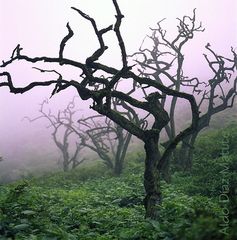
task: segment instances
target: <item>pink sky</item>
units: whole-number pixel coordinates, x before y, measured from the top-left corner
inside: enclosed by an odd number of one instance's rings
[[[65,51],[66,56],[81,61],[97,47],[97,42],[92,33],[90,25],[86,22],[75,12],[70,9],[71,5],[79,8],[93,17],[97,20],[100,27],[104,27],[109,25],[114,22],[114,18],[115,12],[112,4],[112,0],[66,0],[26,0],[22,1],[4,0],[0,0],[0,60],[7,60],[18,43],[24,48],[24,53],[33,56],[40,56],[45,55],[52,56],[57,56],[60,42],[67,32],[65,26],[68,21],[76,34]],[[190,15],[193,9],[197,7],[197,19],[202,21],[206,31],[197,35],[190,46],[187,50],[186,58],[190,64],[187,69],[194,74],[206,79],[208,74],[203,65],[204,61],[202,55],[206,43],[210,42],[213,47],[218,53],[227,54],[231,46],[237,47],[237,20],[236,16],[237,8],[237,0],[231,0],[138,0],[134,1],[122,0],[119,1],[121,9],[125,16],[122,26],[122,32],[128,53],[132,53],[138,49],[145,35],[149,33],[149,27],[154,27],[158,21],[166,16],[167,20],[164,26],[171,35],[176,29],[176,17],[181,17],[185,14]],[[38,89],[24,95],[20,95],[16,96],[11,94],[5,89],[0,89],[0,135],[3,136],[0,141],[0,153],[6,154],[10,151],[9,146],[15,147],[29,136],[32,137],[32,132],[28,131],[36,131],[27,123],[21,121],[24,116],[33,116],[37,115],[38,104],[46,97],[48,97],[52,88],[46,89]],[[27,66],[22,64],[12,66],[11,71],[15,81],[20,85],[38,77],[36,73]],[[103,59],[103,61],[114,66],[120,66],[120,53],[116,47],[117,43],[110,32],[106,38],[107,45],[111,48]],[[52,99],[52,104],[58,106],[65,103],[65,99],[69,100],[71,95],[75,94],[75,90],[70,90]],[[39,128],[44,129],[44,125],[39,124]],[[73,73],[68,73],[71,78]]]

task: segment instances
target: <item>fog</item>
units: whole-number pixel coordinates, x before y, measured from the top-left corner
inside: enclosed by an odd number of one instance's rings
[[[62,38],[67,34],[65,23],[69,22],[75,34],[68,44],[65,50],[65,55],[69,58],[82,61],[97,48],[97,40],[94,35],[90,24],[83,19],[69,7],[74,6],[87,13],[97,21],[99,27],[106,27],[113,23],[115,12],[111,0],[97,1],[93,0],[69,1],[46,0],[36,1],[27,0],[23,1],[11,1],[0,0],[0,27],[1,31],[0,46],[0,60],[8,60],[17,44],[21,45],[24,54],[31,56],[57,56]],[[176,18],[185,15],[191,15],[194,8],[197,8],[197,20],[202,22],[205,32],[197,34],[185,50],[185,70],[187,75],[197,76],[206,81],[210,74],[203,56],[208,41],[217,53],[228,55],[231,46],[236,47],[237,39],[236,20],[237,4],[235,0],[206,0],[169,0],[165,1],[159,0],[139,0],[133,1],[119,0],[121,10],[125,17],[122,22],[122,32],[128,54],[132,54],[137,51],[145,36],[150,33],[149,27],[155,27],[158,20],[166,18],[163,27],[167,30],[167,34],[171,36],[175,34],[177,23]],[[36,88],[29,92],[22,95],[11,94],[7,88],[0,88],[0,109],[1,113],[0,122],[0,155],[5,160],[0,163],[1,174],[0,181],[9,174],[20,175],[31,168],[45,170],[51,170],[57,163],[60,156],[50,134],[50,130],[46,128],[47,122],[43,119],[32,123],[23,119],[26,115],[33,118],[38,116],[39,103],[50,97],[53,87]],[[55,75],[51,73],[44,75],[28,64],[18,62],[1,71],[7,70],[11,72],[14,82],[18,87],[35,80],[53,79]],[[105,40],[109,48],[102,58],[102,62],[118,68],[121,66],[120,53],[116,40],[112,33],[108,33]],[[71,88],[50,98],[50,106],[55,111],[64,108],[77,92]],[[84,116],[92,114],[88,107],[90,102],[78,101],[78,108]],[[65,68],[64,73],[70,80],[78,77],[78,70]],[[42,68],[49,69],[43,63]],[[21,172],[16,172],[19,167]]]

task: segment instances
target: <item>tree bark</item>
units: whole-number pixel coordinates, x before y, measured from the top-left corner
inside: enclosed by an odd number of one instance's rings
[[[161,177],[164,181],[165,180],[166,183],[170,184],[172,180],[170,167],[171,165],[172,159],[174,156],[174,152],[167,160],[164,164],[164,165],[161,171]]]
[[[125,157],[127,152],[128,147],[132,136],[132,134],[128,133],[127,134],[125,138],[123,138],[123,134],[119,141],[119,145],[117,149],[117,152],[115,157],[114,170],[114,175],[116,176],[120,176],[123,170]]]
[[[63,171],[65,172],[69,171],[69,155],[66,149],[64,149],[63,152]]]
[[[193,158],[194,150],[194,145],[199,132],[195,132],[195,133],[187,137],[183,142],[181,146],[181,148],[179,152],[179,157],[178,155],[180,165],[181,165],[183,170],[186,171],[190,171],[192,167]]]
[[[119,161],[115,160],[114,171],[114,175],[116,176],[120,176],[123,170],[123,163],[124,162],[120,161],[122,159],[119,159]]]
[[[145,218],[158,219],[159,217],[159,207],[161,203],[161,199],[160,178],[158,168],[157,169],[158,162],[160,158],[160,153],[158,147],[158,137],[154,137],[147,139],[145,142],[145,146],[144,146],[146,154],[145,164],[144,179],[144,185],[146,193],[146,195],[144,201],[144,205],[146,213],[145,214]]]

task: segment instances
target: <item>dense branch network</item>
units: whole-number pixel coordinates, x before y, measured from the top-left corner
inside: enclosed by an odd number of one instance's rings
[[[80,142],[76,141],[75,144],[74,150],[69,146],[73,144],[72,143],[74,137],[73,136],[74,133],[70,126],[74,126],[74,116],[76,112],[74,110],[75,104],[74,99],[68,103],[67,107],[62,111],[59,110],[56,115],[52,113],[51,109],[48,109],[48,111],[45,109],[49,103],[48,100],[44,100],[40,105],[39,111],[40,115],[38,117],[31,119],[28,117],[24,117],[31,122],[41,119],[46,119],[49,124],[47,128],[53,129],[52,134],[53,140],[57,147],[60,151],[62,155],[63,159],[63,170],[68,171],[71,166],[72,170],[85,161],[85,157],[80,159],[79,155],[84,147]]]
[[[94,115],[85,118],[81,118],[77,121],[78,125],[73,126],[69,125],[73,132],[79,136],[81,143],[81,145],[97,153],[101,160],[112,170],[115,175],[121,175],[124,165],[125,158],[132,136],[132,134],[125,130],[117,124],[106,118],[102,115]],[[120,113],[131,121],[140,126],[144,129],[147,127],[147,123],[146,119],[139,120],[137,113],[123,101],[113,101],[112,104],[117,111],[121,106],[124,110]]]
[[[163,20],[157,23],[158,28],[151,28],[152,34],[145,38],[138,52],[134,53],[131,57],[136,57],[135,61],[138,65],[138,71],[141,76],[149,78],[159,83],[177,91],[184,91],[192,93],[199,102],[198,107],[201,116],[198,120],[198,126],[194,132],[182,140],[183,146],[187,149],[189,153],[185,154],[182,148],[179,156],[173,156],[176,158],[188,159],[190,154],[193,150],[194,142],[199,131],[208,126],[213,115],[233,106],[236,95],[236,72],[237,60],[236,53],[232,47],[231,52],[232,56],[228,58],[217,54],[208,43],[205,47],[209,54],[203,54],[213,75],[208,81],[202,80],[196,77],[189,77],[185,76],[183,68],[184,62],[184,57],[183,48],[194,36],[196,32],[203,32],[202,24],[196,25],[196,13],[194,8],[193,17],[185,16],[179,20],[177,36],[170,40],[166,35],[166,31],[161,26]],[[175,115],[179,106],[177,106],[177,97],[173,96],[171,99],[164,93],[160,96],[162,108],[168,105],[170,122],[165,127],[168,139],[168,141],[161,144],[165,147],[172,141],[176,135],[176,127],[177,121]],[[153,45],[149,48],[146,47],[147,40]],[[147,95],[147,89],[143,88],[144,95]]]
[[[184,57],[183,48],[188,41],[194,37],[195,33],[204,31],[202,24],[196,25],[196,13],[194,8],[193,17],[185,16],[181,19],[178,19],[179,23],[177,27],[178,31],[177,36],[172,39],[168,39],[166,32],[162,27],[162,23],[164,19],[157,23],[157,28],[151,28],[152,34],[145,38],[138,52],[134,53],[131,57],[136,56],[135,62],[138,64],[138,70],[141,76],[149,78],[173,90],[180,91],[182,86],[192,88],[192,93],[200,93],[199,86],[205,83],[199,81],[197,78],[190,78],[184,75],[183,69],[184,61]],[[169,111],[170,122],[165,128],[165,129],[170,140],[174,138],[176,134],[175,119],[175,111],[177,100],[177,95],[172,95],[171,103],[169,104],[169,95],[163,92],[161,98],[161,104],[163,108],[167,105],[167,101],[170,106]],[[145,46],[147,41],[151,42],[152,46],[150,49]],[[147,94],[145,88],[143,88],[144,94]]]
[[[87,147],[98,154],[98,155],[104,162],[113,172],[116,175],[120,175],[122,172],[124,160],[127,150],[129,144],[131,139],[131,134],[124,130],[118,125],[114,123],[110,120],[100,115],[91,116],[83,119],[78,120],[79,125],[78,135],[80,135],[83,146]],[[100,121],[98,120],[100,117]]]

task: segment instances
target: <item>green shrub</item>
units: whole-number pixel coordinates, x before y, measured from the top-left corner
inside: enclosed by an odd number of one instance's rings
[[[173,177],[173,182],[177,185],[184,191],[189,194],[193,195],[197,194],[201,194],[206,196],[217,197],[222,190],[224,183],[228,181],[228,187],[230,191],[230,195],[234,195],[236,191],[237,183],[237,163],[236,159],[237,153],[237,125],[232,125],[224,129],[217,131],[217,130],[202,134],[203,135],[199,137],[195,146],[195,152],[191,172],[176,172]]]

